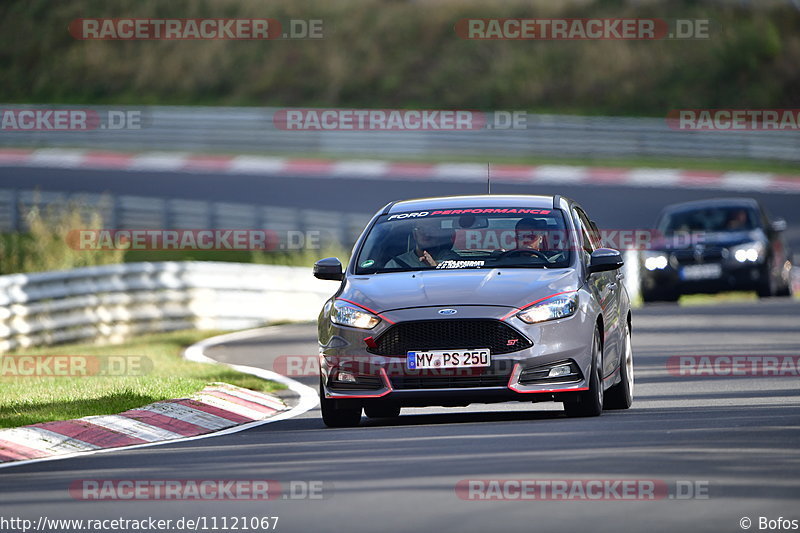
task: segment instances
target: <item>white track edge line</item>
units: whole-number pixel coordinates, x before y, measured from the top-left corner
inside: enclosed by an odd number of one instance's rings
[[[294,407],[267,419],[243,424],[206,434],[169,440],[112,448],[107,448],[4,463],[0,463],[0,469],[36,463],[88,456],[103,453],[123,451],[191,441],[228,435],[270,423],[293,418],[302,414],[317,406],[319,402],[317,393],[314,389],[292,379],[272,371],[258,368],[240,365],[233,365],[219,362],[205,355],[204,350],[212,346],[228,342],[255,337],[274,331],[281,326],[269,326],[229,333],[205,339],[186,348],[183,355],[186,360],[226,366],[238,371],[264,379],[271,380],[284,384],[287,388],[300,396],[300,402]]]

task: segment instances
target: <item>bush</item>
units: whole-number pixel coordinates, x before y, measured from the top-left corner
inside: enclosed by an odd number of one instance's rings
[[[664,115],[671,109],[685,107],[800,107],[800,13],[787,2],[707,2],[673,1],[629,2],[513,0],[412,2],[379,0],[311,0],[303,2],[292,0],[170,0],[119,1],[87,0],[59,3],[48,0],[5,1],[0,8],[0,66],[5,76],[0,88],[0,101],[111,104],[180,104],[507,109],[592,114]],[[594,17],[711,19],[711,36],[708,40],[656,41],[469,41],[456,37],[453,26],[459,19],[472,17]],[[323,19],[324,39],[279,41],[75,41],[65,29],[71,20],[84,17],[134,17],[266,17],[280,19]]]
[[[119,263],[123,261],[124,251],[106,251],[76,250],[67,243],[67,236],[71,230],[102,228],[102,218],[98,212],[89,207],[72,203],[65,206],[48,205],[44,207],[34,206],[25,209],[24,216],[29,232],[0,235],[0,274],[61,270],[89,266]]]

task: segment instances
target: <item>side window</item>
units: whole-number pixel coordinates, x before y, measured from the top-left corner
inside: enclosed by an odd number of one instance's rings
[[[599,229],[593,220],[589,220],[591,227],[590,236],[592,240],[592,244],[595,250],[604,247],[603,245],[602,236]]]
[[[768,234],[772,226],[770,217],[767,211],[761,206],[758,213],[759,217],[759,224]]]
[[[580,234],[581,248],[584,253],[584,260],[588,262],[589,257],[594,250],[595,249],[590,234],[590,230],[591,226],[589,222],[579,209],[575,208],[573,210],[573,218]]]

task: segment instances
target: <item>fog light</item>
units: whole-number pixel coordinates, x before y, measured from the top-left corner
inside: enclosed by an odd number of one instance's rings
[[[570,365],[562,365],[551,368],[549,372],[547,377],[550,378],[562,377],[571,373],[571,369]]]
[[[355,375],[349,372],[339,372],[337,376],[337,381],[343,382],[354,383],[357,381]]]

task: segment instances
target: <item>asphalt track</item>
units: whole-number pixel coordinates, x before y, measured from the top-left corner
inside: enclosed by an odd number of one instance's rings
[[[0,472],[0,516],[64,518],[279,516],[278,531],[578,531],[740,531],[739,519],[749,517],[757,530],[759,517],[800,519],[797,503],[800,493],[800,394],[797,377],[679,377],[667,370],[667,358],[677,355],[800,355],[800,301],[774,300],[708,307],[650,306],[635,312],[633,324],[637,390],[634,408],[589,419],[565,419],[559,405],[514,403],[451,408],[408,409],[395,421],[365,420],[361,428],[324,429],[316,408],[299,417],[236,434],[199,441],[10,468]],[[79,501],[69,494],[70,483],[81,479],[256,479],[324,482],[323,499],[253,502]],[[476,501],[459,499],[455,484],[466,479],[643,479],[665,484],[670,495],[653,501]],[[281,369],[280,356],[316,354],[314,325],[281,325],[265,336],[214,347],[207,354],[226,362]],[[707,497],[682,499],[678,486],[707,488]],[[305,377],[299,380],[313,386],[317,378]]]

